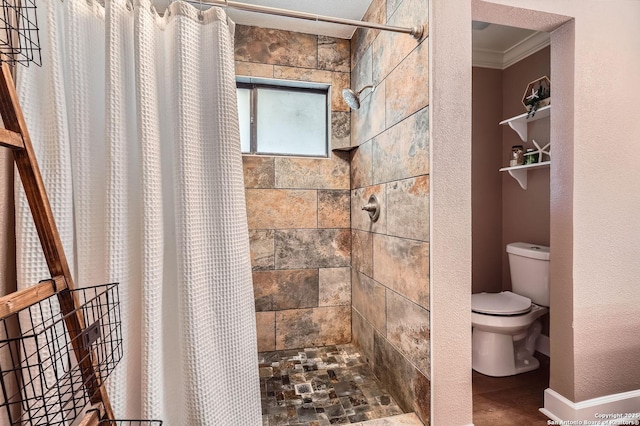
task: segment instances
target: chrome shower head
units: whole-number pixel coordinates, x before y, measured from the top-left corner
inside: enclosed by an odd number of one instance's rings
[[[342,95],[345,101],[350,108],[355,110],[359,109],[360,105],[359,95],[353,90],[349,88],[347,88],[342,90]]]
[[[372,93],[375,89],[375,81],[374,84],[365,86],[359,91],[357,93],[353,90],[349,88],[343,89],[342,94],[345,101],[350,108],[356,110],[360,108],[360,95],[365,89],[370,88],[372,89]]]

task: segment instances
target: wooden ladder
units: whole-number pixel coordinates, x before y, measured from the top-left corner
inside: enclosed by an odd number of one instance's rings
[[[76,358],[80,364],[84,384],[94,408],[82,420],[80,425],[85,426],[96,425],[102,420],[113,420],[114,416],[105,386],[92,360],[96,359],[95,354],[82,345],[80,335],[85,328],[84,319],[77,296],[72,292],[74,285],[59,233],[56,225],[18,99],[9,65],[3,63],[1,68],[0,83],[0,112],[5,128],[0,130],[0,146],[11,148],[24,189],[51,276],[51,279],[22,290],[0,297],[0,318],[6,318],[53,295],[57,295]]]

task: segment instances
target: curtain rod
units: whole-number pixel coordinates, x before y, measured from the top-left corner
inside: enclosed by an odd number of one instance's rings
[[[233,1],[221,0],[205,0],[201,1],[193,0],[186,0],[189,4],[198,5],[217,6],[252,12],[281,16],[300,19],[338,24],[357,27],[368,28],[401,33],[409,34],[416,39],[420,39],[423,34],[423,25],[418,25],[410,28],[393,26],[362,21],[332,17],[271,7],[255,5]]]

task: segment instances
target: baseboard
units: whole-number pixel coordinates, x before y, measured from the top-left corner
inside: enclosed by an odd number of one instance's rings
[[[541,335],[540,335],[537,340],[536,345],[536,351],[540,352],[548,357],[550,357],[550,340],[549,336]]]
[[[544,392],[544,407],[539,410],[552,420],[559,421],[581,420],[582,421],[602,421],[602,424],[613,425],[622,424],[626,421],[639,421],[638,417],[629,416],[625,417],[625,414],[634,413],[640,413],[638,409],[640,406],[640,389],[632,391],[604,396],[575,403],[549,388]],[[628,424],[638,424],[636,423],[625,423]]]

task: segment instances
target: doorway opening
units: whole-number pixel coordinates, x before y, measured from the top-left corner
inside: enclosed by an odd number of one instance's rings
[[[473,371],[472,376],[474,425],[497,425],[507,419],[524,424],[532,424],[547,418],[537,410],[543,406],[544,391],[549,385],[549,338],[548,289],[547,300],[534,300],[545,310],[523,312],[515,315],[510,307],[499,302],[491,309],[499,309],[506,328],[498,333],[507,340],[513,355],[498,361],[500,346],[483,341],[497,337],[481,330],[487,316],[476,312],[483,293],[492,301],[506,294],[540,297],[544,294],[528,293],[537,290],[513,288],[507,245],[520,242],[537,247],[550,247],[550,155],[538,153],[539,149],[550,143],[550,119],[553,109],[548,97],[534,85],[533,96],[527,92],[531,83],[551,77],[549,33],[473,20],[472,25],[472,185],[472,295],[473,353]],[[548,263],[540,268],[547,273],[529,284],[543,287],[548,282]],[[515,331],[508,325],[509,321],[522,322],[521,330]],[[539,110],[530,114],[532,100],[537,100]]]

